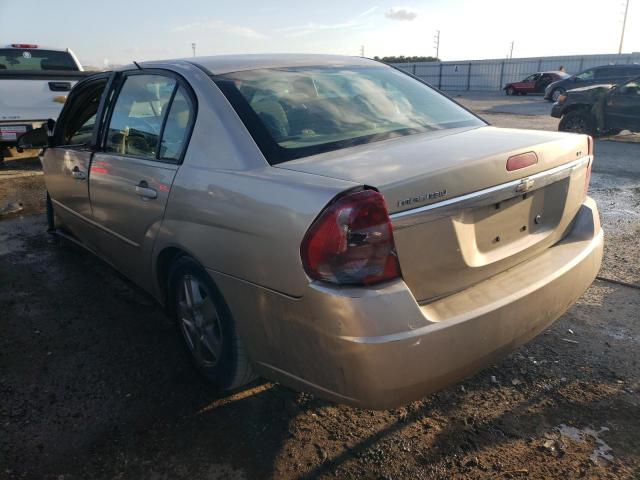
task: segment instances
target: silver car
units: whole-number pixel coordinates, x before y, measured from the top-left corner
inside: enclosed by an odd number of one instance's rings
[[[592,160],[592,140],[584,135],[494,128],[425,83],[390,66],[362,58],[303,55],[249,55],[146,62],[86,78],[73,89],[57,123],[22,136],[22,147],[47,147],[42,158],[47,191],[49,228],[95,253],[154,296],[174,319],[195,366],[212,382],[224,389],[238,388],[258,375],[335,401],[363,407],[384,408],[405,403],[456,382],[495,361],[545,329],[573,303],[592,282],[601,264],[603,237],[596,205],[587,195]]]

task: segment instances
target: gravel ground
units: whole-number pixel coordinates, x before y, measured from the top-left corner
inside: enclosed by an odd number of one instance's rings
[[[607,244],[601,277],[553,327],[500,363],[451,388],[393,411],[367,411],[331,404],[271,383],[256,382],[251,388],[224,397],[203,383],[190,367],[171,323],[153,303],[102,262],[58,238],[44,234],[42,177],[36,160],[10,160],[0,170],[0,210],[9,203],[22,203],[21,211],[0,213],[0,429],[0,478],[84,479],[89,478],[207,479],[302,478],[429,479],[452,478],[640,478],[640,290],[608,280],[639,284],[640,182],[640,145],[599,140],[590,194],[599,202]],[[555,129],[548,117],[481,112],[495,125]]]

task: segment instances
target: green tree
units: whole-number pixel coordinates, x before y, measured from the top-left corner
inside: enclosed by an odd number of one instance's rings
[[[375,61],[376,59],[385,63],[405,63],[428,62],[439,62],[440,59],[430,56],[386,56],[381,58],[377,56],[374,57]]]

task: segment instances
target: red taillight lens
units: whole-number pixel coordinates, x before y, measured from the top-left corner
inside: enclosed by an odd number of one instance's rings
[[[369,285],[400,277],[400,270],[395,250],[392,227],[383,197],[379,192],[372,190],[363,190],[342,196],[327,207],[314,222],[306,234],[301,246],[301,255],[304,269],[311,278],[338,284],[362,284]]]
[[[587,136],[588,146],[588,155],[593,155],[594,153],[594,141],[592,136]]]
[[[11,46],[14,48],[23,48],[25,49],[38,48],[38,45],[36,44],[12,44]]]

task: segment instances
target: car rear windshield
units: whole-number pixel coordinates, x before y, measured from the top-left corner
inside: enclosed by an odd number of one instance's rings
[[[0,70],[45,71],[52,70],[61,71],[75,71],[79,70],[78,66],[71,55],[67,52],[36,49],[24,49],[12,48],[10,49],[0,49]]]
[[[263,69],[237,72],[213,77],[215,81],[239,114],[268,161],[272,164],[356,145],[402,136],[438,130],[485,125],[482,121],[429,86],[395,69],[381,65],[369,67],[306,67]]]

